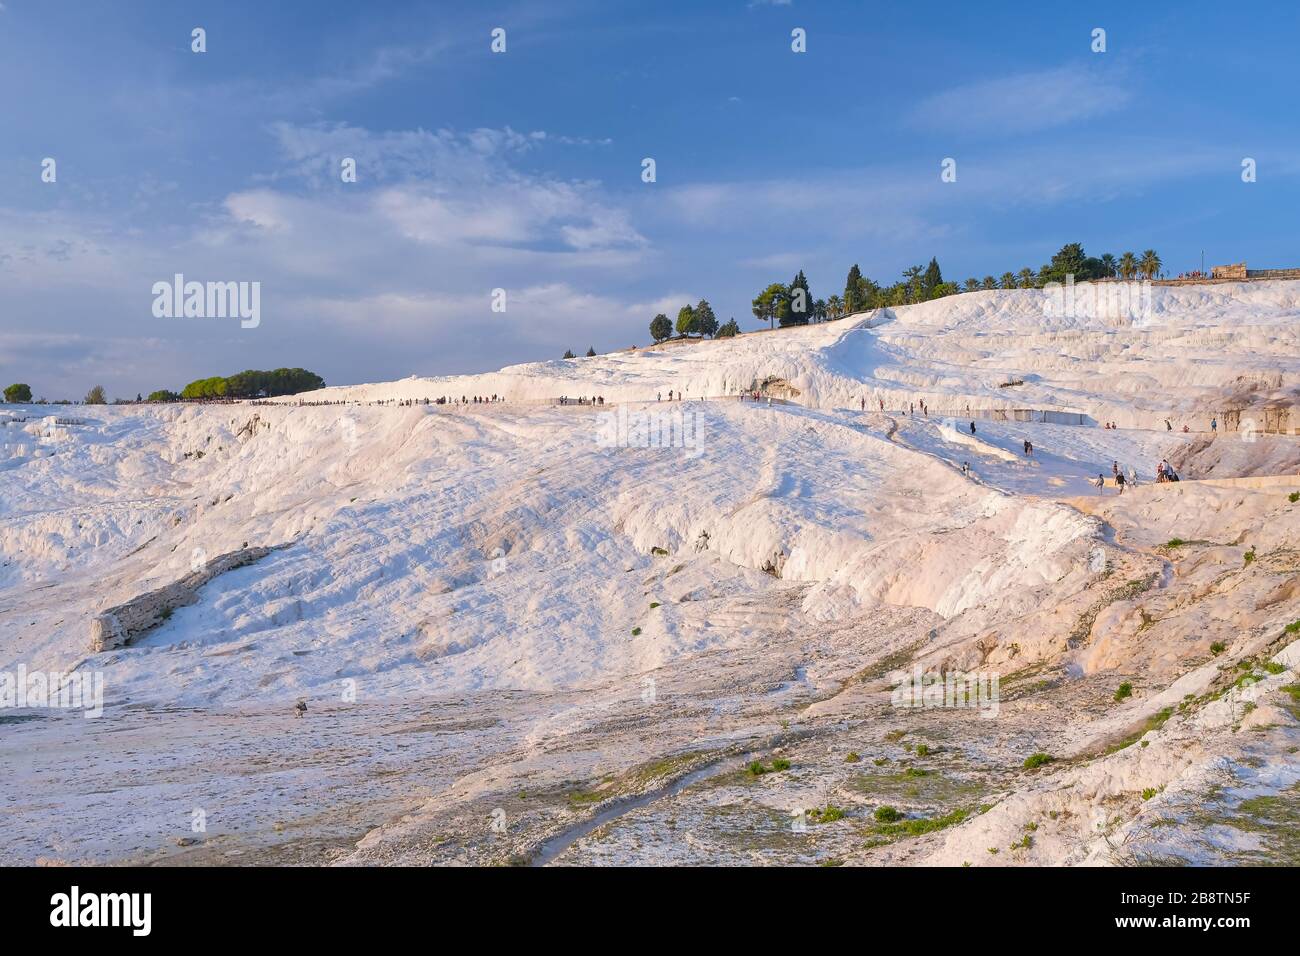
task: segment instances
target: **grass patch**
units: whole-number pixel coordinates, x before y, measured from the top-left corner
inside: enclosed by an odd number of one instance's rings
[[[1213,656],[1217,656],[1221,654],[1226,650],[1227,646],[1224,642],[1220,641],[1211,642],[1210,649]]]
[[[904,665],[910,662],[919,648],[924,645],[925,641],[918,641],[884,657],[860,671],[856,674],[854,679],[861,683],[866,683],[886,677],[889,673],[903,669]]]
[[[861,756],[856,751],[851,751],[844,757],[844,762],[849,763],[856,763],[861,760]]]
[[[1022,765],[1024,769],[1032,770],[1053,762],[1055,758],[1048,754],[1041,752],[1036,752],[1025,759]]]
[[[765,765],[762,761],[758,760],[751,761],[746,767],[746,771],[750,776],[758,777],[772,773],[782,772],[789,769],[791,765],[788,760],[777,758],[772,761],[770,765]]]
[[[1132,684],[1126,681],[1120,684],[1113,696],[1114,701],[1119,702],[1132,696]]]
[[[929,818],[899,819],[881,822],[872,832],[885,836],[917,836],[942,830],[961,823],[971,816],[973,811],[965,808],[959,808],[941,816]]]
[[[882,801],[938,805],[975,802],[988,793],[988,787],[979,781],[949,777],[936,772],[910,773],[905,770],[893,773],[887,772],[859,773],[848,778],[846,784],[854,790]]]

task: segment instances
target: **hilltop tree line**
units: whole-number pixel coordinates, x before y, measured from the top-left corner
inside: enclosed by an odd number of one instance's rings
[[[679,309],[675,324],[665,313],[658,313],[650,322],[649,330],[653,341],[657,344],[674,337],[674,333],[680,338],[711,336],[715,338],[731,337],[739,334],[739,327],[734,318],[720,325],[711,304],[705,299],[701,299],[696,305],[686,304]]]
[[[968,278],[960,284],[944,280],[937,260],[933,257],[927,267],[913,266],[905,271],[901,280],[889,286],[883,286],[864,276],[856,264],[848,272],[843,297],[832,295],[825,303],[825,314],[831,318],[871,309],[911,304],[962,292],[997,289],[1026,289],[1041,288],[1051,282],[1064,283],[1070,274],[1076,282],[1110,279],[1155,279],[1162,273],[1163,263],[1155,249],[1148,249],[1139,256],[1127,251],[1117,258],[1109,253],[1096,257],[1087,256],[1081,243],[1068,243],[1037,270],[1026,266],[1017,272],[1007,271],[999,277]]]
[[[842,294],[835,293],[824,299],[814,298],[802,269],[789,283],[776,282],[765,287],[750,303],[755,320],[783,327],[815,323],[873,309],[913,304],[964,292],[998,289],[1038,289],[1052,282],[1064,283],[1069,274],[1078,282],[1106,279],[1153,279],[1162,275],[1163,263],[1156,251],[1150,248],[1139,255],[1128,251],[1117,257],[1109,253],[1096,257],[1087,256],[1081,243],[1067,243],[1039,269],[1025,267],[1016,272],[1006,271],[1000,277],[968,278],[961,283],[945,280],[936,257],[926,266],[915,265],[905,270],[900,280],[886,286],[863,275],[857,263],[849,269]],[[675,324],[664,314],[655,315],[650,324],[650,334],[655,344],[676,337],[702,336],[727,337],[740,333],[734,318],[720,327],[706,299],[695,306],[687,305],[680,310]]]
[[[271,371],[247,370],[228,377],[211,377],[194,381],[185,386],[179,397],[183,399],[276,397],[324,388],[326,383],[319,375],[301,368],[280,368]],[[150,395],[150,400],[168,400],[163,398],[153,399],[155,395],[172,394],[155,392]]]
[[[137,393],[136,402],[170,402],[186,399],[229,398],[237,399],[282,396],[324,388],[326,383],[319,375],[301,368],[280,368],[271,371],[247,370],[228,377],[214,377],[197,380],[189,384],[179,393],[164,389],[151,392],[146,399]],[[26,383],[16,383],[4,389],[4,401],[11,403],[32,403],[32,390]],[[108,403],[104,387],[95,384],[87,393],[82,403],[88,405],[103,405]],[[113,404],[127,404],[131,400],[118,398]],[[74,404],[62,400],[54,404]],[[47,403],[43,397],[36,404]]]

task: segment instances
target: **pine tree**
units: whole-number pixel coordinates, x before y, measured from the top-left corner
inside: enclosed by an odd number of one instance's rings
[[[673,335],[673,327],[671,322],[665,314],[661,313],[655,316],[650,323],[649,330],[654,342],[658,343],[669,338]]]
[[[813,314],[813,307],[814,301],[809,290],[808,281],[801,269],[790,284],[785,302],[786,307],[783,313],[777,315],[781,326],[809,324]]]
[[[716,335],[719,325],[711,305],[705,299],[701,299],[695,308],[695,328],[699,335]]]
[[[780,283],[773,283],[763,290],[752,302],[752,312],[759,321],[769,321],[770,326],[782,311],[784,302],[787,292],[786,287]]]
[[[866,303],[859,300],[862,293],[862,275],[856,262],[850,269],[847,276],[843,299],[844,314],[851,314],[861,310],[866,307]]]
[[[932,257],[928,266],[925,271],[921,281],[922,298],[929,298],[934,289],[943,282],[941,271],[936,258]]]
[[[594,347],[589,347],[586,353],[586,357],[592,357],[596,356],[596,352],[594,351]]]
[[[685,335],[695,334],[697,320],[695,312],[692,306],[688,304],[681,308],[676,322],[676,330],[679,335]]]

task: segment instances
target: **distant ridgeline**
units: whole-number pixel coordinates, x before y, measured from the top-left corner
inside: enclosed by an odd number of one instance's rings
[[[247,370],[228,377],[213,377],[190,382],[180,393],[181,399],[222,398],[252,398],[288,395],[324,388],[326,383],[319,375],[301,368],[281,368],[270,371]]]

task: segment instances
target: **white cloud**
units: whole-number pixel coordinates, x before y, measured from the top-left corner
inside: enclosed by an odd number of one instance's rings
[[[1099,116],[1123,108],[1132,99],[1132,91],[1124,80],[1107,77],[1097,70],[1069,66],[1048,70],[1024,73],[956,86],[924,99],[912,111],[909,118],[914,126],[941,130],[990,134],[1021,132],[1050,128]]]

